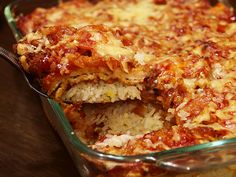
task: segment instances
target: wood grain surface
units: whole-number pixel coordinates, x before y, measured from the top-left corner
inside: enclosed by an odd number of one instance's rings
[[[80,177],[65,147],[56,133],[49,124],[45,115],[42,109],[38,95],[29,89],[20,73],[8,63],[1,58],[0,59],[0,139],[0,177]],[[3,15],[3,7],[8,4],[11,0],[0,0],[0,45],[5,48],[11,50],[15,41]]]

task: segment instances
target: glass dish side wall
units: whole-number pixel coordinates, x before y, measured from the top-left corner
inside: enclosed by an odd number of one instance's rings
[[[118,174],[120,175],[126,176],[129,171],[136,170],[140,170],[144,167],[151,167],[149,173],[151,173],[155,176],[159,173],[163,173],[164,171],[156,167],[161,167],[172,170],[181,171],[189,171],[214,167],[234,163],[236,158],[235,154],[236,150],[236,139],[224,140],[195,146],[176,149],[146,155],[130,157],[117,156],[95,152],[82,143],[76,136],[58,104],[50,100],[41,97],[43,107],[48,118],[52,125],[56,130],[62,139],[75,162],[76,165],[83,177],[103,175],[107,175],[112,176],[111,172],[113,173],[117,171],[123,171],[123,174]],[[17,40],[19,40],[22,36],[15,23],[15,18],[22,13],[25,14],[29,13],[37,7],[50,7],[59,3],[55,0],[51,1],[33,0],[18,0],[6,7],[5,14],[9,24]],[[172,172],[168,172],[169,177]],[[117,167],[112,169],[115,165]],[[222,157],[228,157],[226,158],[220,158]]]

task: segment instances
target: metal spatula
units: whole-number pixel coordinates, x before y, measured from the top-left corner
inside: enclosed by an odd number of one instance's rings
[[[42,96],[48,98],[48,96],[43,92],[42,91],[38,81],[28,73],[24,71],[22,67],[19,65],[17,56],[5,49],[0,46],[0,56],[1,56],[5,59],[21,72],[30,88]]]

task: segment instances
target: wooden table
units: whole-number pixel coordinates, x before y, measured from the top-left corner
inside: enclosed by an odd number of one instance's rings
[[[42,109],[38,95],[31,91],[26,84],[23,78],[15,68],[1,58],[0,59],[0,91],[1,95],[0,102],[0,177],[80,177],[68,153],[60,139],[48,122],[46,117]],[[11,50],[12,45],[15,41],[11,32],[3,16],[3,7],[11,1],[9,0],[1,0],[0,3],[1,8],[0,15],[0,45],[7,49]]]

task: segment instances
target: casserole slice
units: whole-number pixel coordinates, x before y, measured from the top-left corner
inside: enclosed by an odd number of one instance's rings
[[[90,103],[99,102],[112,102],[120,100],[133,99],[141,99],[142,83],[149,70],[147,63],[155,58],[154,56],[141,51],[133,46],[126,45],[125,36],[118,34],[121,30],[117,29],[111,29],[101,25],[93,25],[77,29],[72,27],[66,26],[45,27],[34,33],[27,34],[17,45],[17,52],[20,56],[20,62],[24,69],[38,78],[43,90],[51,97],[59,101],[68,102],[86,102]]]

